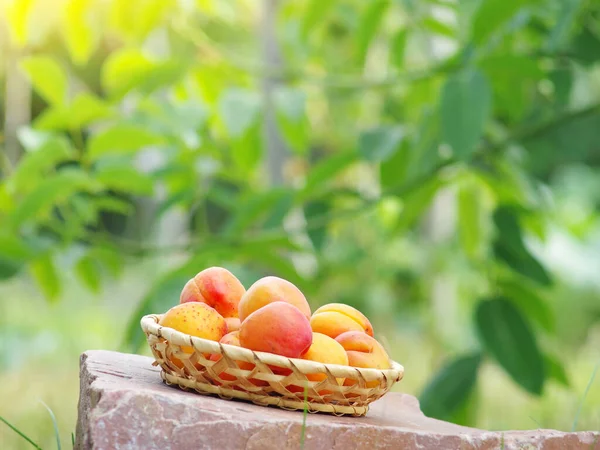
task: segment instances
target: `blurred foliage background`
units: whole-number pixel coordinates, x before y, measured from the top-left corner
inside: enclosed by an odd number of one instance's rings
[[[593,0],[304,0],[0,0],[0,119],[2,123],[0,173],[0,413],[46,448],[54,446],[52,423],[40,400],[53,408],[65,444],[75,427],[79,353],[97,347],[148,354],[139,325],[141,314],[164,311],[176,303],[186,280],[211,264],[228,267],[248,286],[262,275],[275,274],[296,283],[314,306],[339,301],[356,306],[370,317],[392,357],[406,366],[406,378],[394,389],[419,396],[426,415],[486,429],[600,429],[600,380],[594,377],[600,358],[600,3]],[[4,426],[0,426],[2,448],[26,448],[26,443]]]

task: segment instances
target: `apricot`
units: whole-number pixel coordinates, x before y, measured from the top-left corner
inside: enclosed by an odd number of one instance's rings
[[[219,342],[223,344],[226,344],[241,347],[239,339],[239,331],[233,331],[228,333],[221,338]]]
[[[317,332],[313,332],[313,338],[312,343],[307,352],[302,355],[302,359],[314,361],[326,364],[349,365],[348,357],[343,346],[334,339],[326,335]],[[307,374],[307,378],[312,381],[323,381],[327,376],[323,373],[318,373],[316,374]],[[344,379],[338,379],[338,383],[341,385]]]
[[[369,320],[359,311],[351,306],[339,303],[331,303],[318,308],[313,314],[310,320],[312,329],[315,332],[324,334],[334,339],[341,334],[348,331],[361,331],[372,337],[373,335],[373,329]]]
[[[241,282],[228,270],[220,267],[211,267],[200,272],[186,283],[180,295],[180,303],[195,302],[200,302],[209,305],[225,318],[238,317],[238,305],[245,291],[245,289]]]
[[[238,331],[240,327],[241,322],[240,322],[239,318],[235,317],[226,317],[225,320],[227,324],[228,332]]]
[[[345,350],[348,357],[348,364],[353,367],[378,369],[382,370],[391,368],[391,361],[382,345],[374,338],[360,331],[349,331],[339,335],[336,340]],[[377,386],[380,383],[376,380],[367,382],[367,387],[372,388]],[[354,380],[346,379],[343,385],[351,385],[357,382]]]
[[[177,305],[168,310],[160,319],[159,325],[166,327],[172,328],[185,334],[215,341],[219,341],[227,332],[227,325],[224,318],[213,308],[204,303],[194,302]]]
[[[227,332],[227,326],[224,318],[214,309],[204,303],[192,302],[177,305],[168,310],[159,321],[159,325],[174,329],[185,334],[215,341],[219,341]],[[185,353],[189,354],[193,353],[193,348],[189,346],[182,346],[181,350]],[[173,357],[172,361],[177,367],[182,368],[183,364],[179,359]]]
[[[254,311],[242,321],[239,334],[241,346],[256,351],[267,352],[291,358],[298,358],[307,351],[312,343],[312,332],[309,322],[304,313],[289,303],[281,301],[275,301]]]
[[[241,347],[239,339],[239,331],[235,331],[225,335],[220,341],[220,343],[225,344]],[[246,361],[235,361],[236,365],[243,370],[252,371],[256,365]],[[218,376],[222,379],[228,381],[235,381],[236,377],[225,372],[223,372]],[[266,381],[255,379],[249,379],[253,384],[257,386],[265,386],[269,384]],[[209,359],[213,361],[218,361],[222,358],[222,354],[212,354]],[[216,384],[220,384],[219,382],[215,380]],[[234,387],[234,389],[241,389],[237,387]]]
[[[309,319],[311,314],[310,307],[303,293],[292,283],[286,280],[273,276],[269,276],[258,280],[246,291],[239,303],[239,318],[243,322],[254,312],[267,305],[274,302],[284,302],[294,306],[298,309]]]

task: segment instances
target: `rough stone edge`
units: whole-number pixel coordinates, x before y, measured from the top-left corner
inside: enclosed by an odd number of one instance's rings
[[[600,450],[600,432],[594,431],[566,432],[550,429],[495,431],[473,429],[479,436],[466,433],[448,434],[441,434],[429,431],[404,429],[386,426],[382,426],[398,437],[412,437],[416,446],[420,447],[441,439],[458,439],[462,448],[469,448],[473,438],[480,440],[478,449],[490,449],[501,448],[505,450],[540,449],[547,450],[563,449],[566,441],[577,449],[583,448],[591,450]],[[98,376],[90,372],[86,362],[93,350],[84,352],[80,355],[80,397],[78,403],[78,416],[76,428],[76,440],[74,449],[81,450],[92,448],[93,442],[93,434],[90,428],[90,420],[95,408],[100,402],[102,396],[100,391],[93,386]],[[275,420],[270,422],[266,428],[277,427],[283,423]],[[326,426],[319,424],[313,432]],[[336,430],[343,436],[347,431],[341,430]],[[293,427],[298,424],[287,424],[287,427]],[[251,434],[250,439],[255,436],[261,432]],[[427,418],[434,421],[437,419]]]
[[[80,355],[80,368],[79,372],[80,384],[80,390],[78,404],[78,416],[76,426],[76,435],[74,450],[81,450],[93,447],[90,441],[89,418],[89,414],[97,404],[100,398],[100,392],[95,391],[92,387],[93,382],[98,378],[89,372],[86,362],[88,358],[88,352],[85,352]]]

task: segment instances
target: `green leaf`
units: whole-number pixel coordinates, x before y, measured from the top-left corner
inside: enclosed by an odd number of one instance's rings
[[[413,137],[410,148],[410,166],[407,171],[407,179],[413,179],[421,175],[429,174],[440,163],[440,154],[439,150],[440,144],[440,115],[432,112],[426,109],[422,115],[417,131]]]
[[[234,236],[245,230],[253,224],[272,213],[273,209],[280,201],[289,199],[293,192],[286,188],[274,188],[265,192],[251,193],[241,198],[238,204],[239,205],[230,221],[224,228],[224,233]]]
[[[307,3],[306,11],[303,17],[302,24],[302,34],[306,37],[323,19],[329,12],[335,4],[335,0],[309,0]]]
[[[127,48],[111,53],[104,63],[101,73],[101,82],[104,89],[113,97],[120,97],[133,90],[148,94],[163,86],[171,85],[178,81],[188,69],[192,62],[187,60],[174,60],[152,61],[138,49]]]
[[[93,23],[92,18],[94,13],[89,2],[85,0],[74,0],[67,2],[65,9],[64,19],[61,30],[63,37],[72,60],[79,65],[87,63],[95,48],[98,42],[97,26]]]
[[[110,106],[102,100],[92,94],[86,92],[82,92],[77,95],[71,104],[57,105],[45,109],[34,121],[35,128],[39,130],[77,130],[87,125],[92,122],[113,117],[114,113]]]
[[[90,178],[88,174],[80,170],[72,169],[58,171],[58,173],[41,181],[33,192],[26,196],[17,207],[9,219],[12,226],[16,228],[27,221],[47,212],[55,204],[66,199],[75,193],[83,191],[88,192],[94,192],[98,190],[99,186],[95,181]]]
[[[383,126],[382,127],[372,128],[361,133],[359,137],[358,148],[359,153],[365,160],[377,162],[385,161],[391,157],[397,150],[404,136],[404,132],[401,127]]]
[[[357,32],[357,38],[358,42],[357,46],[358,52],[358,59],[361,64],[364,63],[369,47],[379,28],[390,2],[386,0],[374,0],[367,3],[367,6],[361,17]]]
[[[459,231],[460,241],[465,253],[468,257],[477,260],[481,253],[482,233],[481,204],[481,199],[479,193],[481,188],[473,183],[461,185],[458,194],[458,209]]]
[[[529,318],[535,321],[544,329],[549,332],[555,331],[555,317],[550,307],[534,290],[529,288],[523,281],[514,281],[504,280],[497,283],[497,287],[500,293],[506,298],[511,301]]]
[[[401,29],[396,32],[393,37],[390,43],[390,59],[393,65],[401,69],[404,65],[404,55],[405,55],[408,33],[406,29]]]
[[[275,101],[277,112],[277,123],[280,131],[285,138],[291,149],[297,153],[302,154],[306,153],[309,147],[309,136],[310,124],[306,116],[305,111],[306,96],[303,90],[287,88],[279,88],[275,93]]]
[[[328,214],[330,210],[330,206],[328,202],[319,200],[307,202],[304,206],[304,212],[306,219],[307,225],[311,224],[311,220],[319,219]],[[326,242],[327,236],[327,224],[316,226],[309,226],[307,232],[315,250],[319,252],[322,250]]]
[[[87,125],[95,121],[109,118],[113,116],[113,112],[110,106],[105,102],[91,93],[83,92],[76,96],[69,108],[71,120],[70,121],[70,127],[73,129],[77,129]]]
[[[536,91],[536,85],[545,75],[536,59],[525,56],[509,54],[489,56],[481,60],[480,66],[490,81],[494,93],[495,107],[503,114],[507,114],[515,120],[520,120],[534,100],[533,96]]]
[[[151,177],[138,171],[133,166],[115,165],[110,164],[97,169],[94,175],[95,179],[109,189],[137,195],[151,195],[154,187],[154,183]]]
[[[440,107],[441,131],[442,140],[450,145],[456,158],[467,161],[471,156],[483,134],[485,125],[491,113],[491,92],[486,78],[481,72],[470,70],[450,76],[442,89]]]
[[[501,205],[495,211],[493,217],[495,225],[497,229],[497,235],[493,243],[493,248],[495,257],[506,264],[518,273],[535,281],[543,285],[552,285],[552,280],[546,270],[542,265],[527,249],[524,244],[520,225],[516,214],[511,208],[505,205]]]
[[[454,38],[456,35],[456,31],[452,27],[447,24],[442,22],[434,17],[429,16],[423,20],[422,25],[425,29],[431,31],[432,33],[451,38]]]
[[[133,205],[129,201],[110,196],[99,196],[101,197],[94,198],[93,202],[99,211],[110,212],[118,213],[123,215],[127,215],[131,214],[134,209]]]
[[[245,134],[256,122],[261,109],[261,103],[259,95],[255,92],[238,88],[232,88],[226,90],[222,95],[219,102],[219,109],[221,118],[227,130],[232,137],[236,138]]]
[[[110,93],[114,95],[123,95],[136,86],[139,80],[146,76],[153,69],[153,63],[138,50],[128,49],[123,49],[112,53],[108,56],[102,68],[101,75],[101,80],[103,88]]]
[[[35,90],[51,105],[61,105],[66,101],[67,91],[67,78],[65,72],[55,60],[50,57],[44,56],[27,57],[21,61],[21,65],[31,82]]]
[[[404,230],[412,226],[416,220],[420,218],[425,210],[427,209],[437,192],[445,183],[440,180],[436,177],[434,177],[409,194],[402,197],[402,208],[397,226],[399,230]]]
[[[266,230],[283,228],[283,223],[286,217],[294,205],[296,191],[291,190],[287,190],[273,206],[264,223],[264,227]]]
[[[50,253],[46,253],[45,255],[35,260],[30,263],[30,269],[31,273],[45,297],[51,302],[55,302],[60,294],[61,290],[60,280]]]
[[[51,136],[36,150],[31,152],[27,152],[20,161],[8,182],[12,191],[21,193],[29,190],[37,184],[37,180],[43,180],[48,173],[60,163],[71,159],[75,157],[75,153],[68,140],[62,137],[56,136]]]
[[[600,60],[600,38],[591,30],[589,26],[584,26],[571,43],[570,48],[570,53],[574,56],[572,57],[587,66],[593,65],[596,61]]]
[[[542,133],[524,140],[523,144],[528,152],[529,163],[524,167],[535,175],[546,176],[553,171],[572,163],[579,164],[592,156],[597,146],[597,130],[600,126],[600,113],[596,112],[587,114],[577,115],[561,120],[554,126]],[[563,151],[566,147],[570,151]]]
[[[254,124],[251,128],[246,131],[244,135],[234,139],[230,142],[231,154],[232,159],[239,171],[239,175],[244,178],[249,176],[250,173],[254,170],[261,160],[263,148],[263,145],[260,134],[260,128],[258,124]]]
[[[472,354],[456,358],[445,365],[426,386],[419,398],[422,412],[427,416],[441,420],[449,420],[468,400],[476,384],[478,370],[481,362],[481,354]]]
[[[27,261],[33,256],[33,252],[18,236],[4,235],[0,235],[0,280],[4,280],[12,277],[19,273],[19,272]]]
[[[480,301],[475,311],[475,323],[481,343],[485,349],[517,383],[529,392],[535,395],[541,395],[545,378],[544,364],[543,357],[537,345],[535,337],[528,323],[517,308],[508,300],[502,297],[494,298]]]
[[[546,270],[537,259],[534,258],[524,247],[518,248],[513,247],[503,240],[496,240],[493,244],[494,257],[503,262],[510,267],[516,272],[541,284],[548,286],[552,284],[552,280]]]
[[[6,22],[7,27],[10,32],[10,36],[18,48],[22,48],[26,45],[31,34],[31,32],[29,24],[32,12],[34,9],[35,4],[34,0],[22,0],[8,5],[4,5],[3,10],[3,14],[6,13]],[[6,6],[10,6],[7,9]]]
[[[303,198],[309,195],[316,190],[320,188],[325,184],[330,181],[340,172],[357,161],[358,154],[353,151],[349,152],[341,152],[335,153],[313,166],[307,177],[303,193]]]
[[[395,187],[406,179],[408,170],[412,160],[412,155],[410,149],[410,144],[408,140],[403,139],[397,151],[389,158],[380,164],[380,180],[382,189],[387,190]]]
[[[113,277],[118,277],[122,271],[123,267],[123,258],[120,249],[114,246],[105,244],[101,247],[93,247],[88,250],[88,257],[109,270]]]
[[[544,357],[545,368],[547,373],[548,378],[554,380],[565,387],[570,387],[570,385],[568,377],[564,367],[557,359],[550,355],[546,353]]]
[[[162,140],[161,136],[147,129],[135,125],[127,124],[119,124],[111,127],[91,137],[88,142],[88,151],[86,156],[90,161],[94,161],[104,156],[117,154],[124,155],[134,153],[147,146],[160,144]]]
[[[101,272],[99,264],[94,258],[87,254],[78,260],[75,266],[75,272],[84,285],[93,292],[96,293],[100,292],[100,286]]]
[[[479,2],[480,6],[476,12],[472,22],[472,38],[475,44],[482,44],[504,25],[508,22],[522,9],[538,1],[539,0],[487,0]]]
[[[561,108],[568,106],[574,81],[573,71],[569,68],[558,68],[549,74],[549,78],[554,86],[554,98],[557,105]]]
[[[95,224],[98,219],[98,211],[95,204],[88,196],[80,195],[75,195],[70,198],[69,206],[70,205],[76,217],[82,224],[86,225]]]
[[[557,3],[558,5],[556,23],[553,28],[547,39],[546,46],[546,50],[551,53],[555,52],[564,46],[565,42],[581,4],[581,0],[564,0]]]
[[[160,219],[166,212],[175,207],[181,204],[187,205],[192,203],[194,201],[196,193],[195,194],[195,189],[184,189],[184,190],[176,192],[171,195],[163,202],[159,205],[155,213],[155,219]]]
[[[33,124],[36,130],[47,131],[65,130],[69,128],[69,125],[72,118],[68,107],[64,105],[54,105],[46,108],[34,119]]]

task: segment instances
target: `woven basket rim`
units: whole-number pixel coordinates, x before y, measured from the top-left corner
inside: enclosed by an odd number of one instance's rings
[[[382,375],[400,381],[404,375],[404,366],[390,358],[392,368],[388,369],[362,368],[344,365],[327,364],[296,358],[290,358],[266,352],[255,351],[248,349],[201,338],[183,333],[171,328],[162,326],[157,323],[164,314],[149,314],[143,316],[140,322],[143,331],[158,337],[162,337],[161,329],[168,329],[171,337],[196,347],[210,348],[210,352],[219,354],[223,353],[221,349],[225,348],[229,354],[242,360],[254,361],[254,354],[267,363],[282,366],[286,366],[291,363],[306,373],[320,372],[325,368],[335,376],[343,376],[346,371],[358,372],[367,380],[379,379]]]

